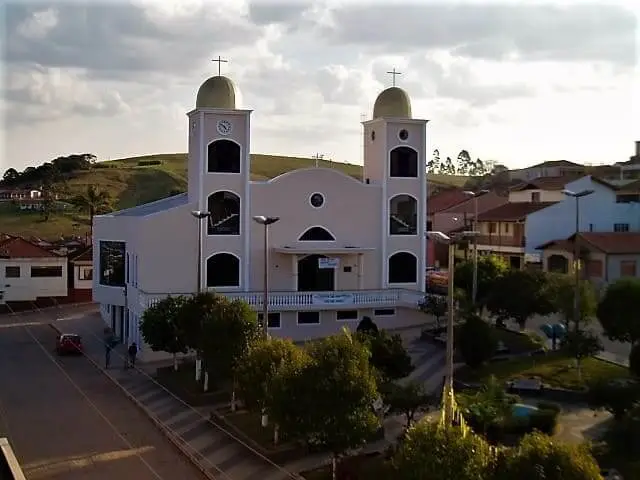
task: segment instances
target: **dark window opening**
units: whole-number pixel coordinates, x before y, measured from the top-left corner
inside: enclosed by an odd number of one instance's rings
[[[418,178],[418,155],[416,151],[408,147],[397,147],[390,152],[390,177]]]
[[[281,317],[279,312],[269,312],[268,315],[268,323],[267,327],[270,329],[277,329],[281,328]],[[262,324],[263,318],[263,314],[258,312],[258,320],[260,324]]]
[[[315,325],[320,324],[320,312],[298,312],[297,317],[297,323],[300,325]]]
[[[343,272],[346,273],[351,273],[352,271],[352,267],[350,266],[344,266],[343,268]]]
[[[417,203],[416,199],[408,195],[397,195],[390,200],[389,225],[390,235],[417,235]]]
[[[374,316],[380,317],[383,316],[394,316],[395,314],[395,309],[378,309],[374,310]]]
[[[31,277],[34,278],[57,277],[62,277],[62,266],[31,266]]]
[[[300,236],[299,241],[336,241],[333,235],[323,227],[312,227],[307,230]]]
[[[208,220],[207,231],[208,235],[240,235],[240,222],[241,200],[236,194],[227,191],[213,193],[208,197],[207,206],[208,210],[211,214]]]
[[[125,265],[126,243],[117,241],[100,241],[99,253],[100,269],[100,279],[99,283],[106,286],[117,286],[121,287],[125,286]]]
[[[5,277],[8,278],[19,278],[21,275],[21,270],[19,266],[9,266],[5,267]]]
[[[346,310],[344,311],[337,311],[336,314],[336,318],[338,321],[357,320],[358,318],[358,311],[356,310]]]
[[[240,260],[234,255],[226,253],[220,253],[212,256],[207,259],[206,270],[207,287],[239,287],[240,283]]]
[[[617,223],[615,224],[614,225],[614,232],[628,232],[629,230],[629,224],[627,223]]]
[[[212,143],[208,146],[208,160],[207,164],[209,173],[240,173],[241,158],[239,145],[229,140],[219,140]]]
[[[389,258],[388,265],[389,269],[388,274],[388,281],[390,284],[409,283],[415,283],[417,280],[417,258],[413,254],[406,252],[400,252],[393,255]]]

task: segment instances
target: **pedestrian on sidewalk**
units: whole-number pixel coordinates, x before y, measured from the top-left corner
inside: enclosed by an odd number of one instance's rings
[[[129,347],[128,350],[128,361],[127,365],[131,368],[135,368],[135,362],[138,350],[137,345],[134,341]]]

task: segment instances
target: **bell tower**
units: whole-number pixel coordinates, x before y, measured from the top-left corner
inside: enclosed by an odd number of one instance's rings
[[[426,128],[427,120],[412,118],[410,98],[406,92],[395,85],[395,76],[401,74],[393,69],[393,85],[381,92],[375,101],[372,120],[363,122],[364,146],[364,177],[367,182],[378,185],[382,188],[381,220],[381,288],[403,288],[425,291],[426,253],[426,206],[427,198],[426,153],[427,149]]]
[[[218,57],[218,74],[207,79],[198,90],[195,109],[188,113],[189,123],[188,186],[189,202],[194,205],[195,209],[208,214],[207,224],[202,230],[203,259],[201,283],[203,287],[220,291],[249,290],[249,257],[250,214],[249,191],[250,169],[250,118],[252,111],[236,108],[236,88],[230,79],[220,74],[220,66],[227,61]]]

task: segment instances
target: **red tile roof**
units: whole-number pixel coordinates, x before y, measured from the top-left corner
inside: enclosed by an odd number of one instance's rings
[[[489,210],[478,215],[478,221],[515,221],[524,220],[527,215],[555,204],[555,202],[539,202],[535,203],[525,202],[515,202],[511,203],[506,203],[493,209]]]
[[[494,192],[489,192],[482,195],[478,195],[477,200],[479,216],[482,212],[490,210],[507,203],[509,198],[501,196]],[[458,214],[469,214],[473,215],[475,211],[475,203],[473,198],[468,198],[467,200],[446,209],[445,211]]]
[[[70,259],[71,262],[93,262],[93,248],[91,244],[90,246],[80,249],[73,253],[73,255]]]
[[[580,237],[582,246],[591,248],[607,254],[640,254],[640,232],[581,232]],[[542,245],[536,248],[541,250],[554,248],[553,249],[572,252],[575,234],[566,239],[553,240]]]
[[[519,191],[537,189],[551,191],[559,191],[564,189],[567,184],[585,176],[584,174],[580,173],[579,174],[573,175],[555,176],[541,177],[520,183],[511,188],[512,191]],[[595,176],[591,175],[591,180],[613,190],[617,190],[617,187]]]
[[[0,258],[30,258],[61,257],[57,253],[51,252],[20,237],[5,235],[3,239],[0,239]]]
[[[463,190],[455,188],[451,188],[440,192],[432,196],[427,199],[427,215],[431,215],[447,209],[453,206],[463,202],[470,198],[465,194]]]

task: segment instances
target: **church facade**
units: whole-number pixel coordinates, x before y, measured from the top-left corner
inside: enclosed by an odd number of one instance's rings
[[[140,339],[139,322],[145,309],[169,295],[190,294],[201,289],[243,299],[258,312],[263,312],[265,257],[268,263],[268,325],[270,334],[299,341],[338,333],[345,326],[354,330],[363,316],[369,316],[382,328],[401,328],[425,322],[417,304],[424,299],[426,260],[426,120],[412,119],[410,100],[406,92],[395,86],[384,90],[376,99],[372,120],[363,122],[364,148],[363,179],[356,179],[330,168],[307,168],[291,171],[267,181],[252,181],[250,175],[251,110],[236,109],[234,84],[228,78],[218,75],[207,80],[198,91],[195,109],[188,113],[188,192],[137,207],[94,217],[94,301],[98,302],[103,319],[125,342],[137,341],[142,361],[159,358]],[[262,217],[272,218],[268,230]]]

